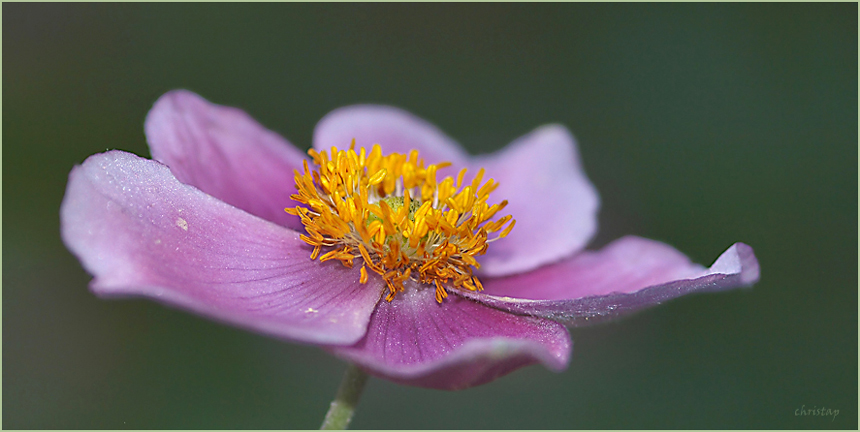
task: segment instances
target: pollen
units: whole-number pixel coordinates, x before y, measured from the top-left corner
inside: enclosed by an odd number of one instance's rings
[[[369,271],[379,274],[389,290],[385,298],[388,302],[405,289],[404,282],[411,279],[434,289],[436,301],[440,303],[448,296],[447,287],[477,291],[484,289],[472,270],[481,267],[475,257],[485,254],[490,243],[508,235],[516,223],[510,215],[492,219],[507,206],[507,200],[490,206],[487,202],[490,194],[499,186],[492,178],[482,183],[485,171],[481,168],[470,182],[466,182],[466,169],[461,170],[455,178],[448,176],[437,182],[437,171],[451,165],[447,162],[426,165],[416,149],[406,154],[395,153],[384,155],[379,144],[374,145],[369,153],[362,147],[356,153],[354,140],[347,151],[332,147],[330,151],[309,150],[314,169],[305,161],[303,171],[295,170],[296,193],[290,197],[302,205],[286,208],[286,212],[299,217],[307,232],[299,237],[313,248],[310,258],[321,261],[337,260],[349,268],[361,264],[359,283],[367,284]]]

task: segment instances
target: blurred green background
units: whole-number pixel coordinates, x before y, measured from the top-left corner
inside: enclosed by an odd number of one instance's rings
[[[109,4],[6,4],[2,5],[3,81],[3,427],[15,429],[227,428],[248,429],[317,428],[338,385],[345,364],[316,348],[287,343],[218,324],[144,300],[102,301],[87,292],[89,277],[60,242],[58,209],[70,169],[91,154],[116,148],[148,156],[142,120],[154,101],[170,88],[190,88],[213,102],[240,107],[302,149],[309,147],[315,122],[335,107],[364,102],[398,105],[432,121],[474,153],[493,151],[543,123],[562,122],[577,135],[586,171],[602,195],[601,230],[592,248],[629,233],[665,241],[707,265],[736,240],[753,245],[762,266],[762,280],[754,289],[684,298],[615,323],[571,330],[575,343],[570,369],[558,375],[535,365],[473,390],[446,392],[404,387],[372,378],[353,422],[354,428],[622,428],[857,428],[857,262],[857,93],[857,4],[640,4],[444,5],[254,4],[235,5]],[[837,418],[794,415],[801,406],[839,409]]]

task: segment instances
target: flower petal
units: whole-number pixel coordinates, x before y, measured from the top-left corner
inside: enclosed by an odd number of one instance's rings
[[[143,296],[220,320],[272,335],[301,342],[351,345],[363,336],[370,316],[382,292],[382,283],[362,285],[358,283],[358,272],[333,262],[322,264],[309,258],[309,249],[297,233],[253,216],[177,181],[166,166],[119,150],[92,156],[72,170],[61,210],[61,234],[66,245],[95,277],[90,286],[92,291],[101,296]]]
[[[516,225],[507,237],[492,244],[485,255],[479,259],[481,266],[479,274],[493,276],[521,273],[558,260],[582,249],[596,232],[599,197],[596,190],[586,176],[581,166],[574,139],[567,129],[558,125],[546,125],[516,140],[498,153],[478,158],[471,163],[474,168],[484,167],[488,176],[500,184],[491,196],[490,204],[506,199],[510,203],[499,216],[510,213],[516,221]]]
[[[269,221],[296,229],[302,228],[299,218],[285,213],[283,208],[295,205],[289,195],[296,193],[293,169],[301,169],[305,155],[277,134],[263,127],[241,110],[214,104],[189,91],[177,90],[165,94],[154,104],[145,121],[145,132],[154,159],[168,165],[177,179],[225,202]]]
[[[374,375],[403,384],[440,389],[455,390],[483,384],[519,368],[539,362],[555,372],[565,369],[569,361],[572,343],[565,327],[549,320],[506,313],[451,294],[441,305],[434,300],[434,289],[420,287],[413,282],[391,302],[381,301],[371,320],[366,336],[354,346],[328,348],[335,354],[357,364]]]
[[[631,236],[617,240],[598,252],[584,252],[562,262],[523,275],[482,281],[486,291],[479,293],[464,292],[464,296],[507,311],[552,319],[567,325],[588,324],[648,307],[691,293],[721,291],[751,285],[759,279],[759,266],[751,247],[742,243],[736,243],[723,253],[709,269],[690,262],[688,258],[670,246],[651,240]]]
[[[465,166],[468,156],[459,145],[435,126],[401,109],[389,106],[367,105],[355,105],[336,109],[320,120],[315,129],[313,147],[318,150],[328,150],[333,146],[343,149],[348,148],[353,138],[356,140],[356,149],[363,147],[369,149],[374,144],[380,144],[384,153],[400,153],[407,154],[414,149],[419,151],[419,155],[428,165],[446,161],[460,167]]]

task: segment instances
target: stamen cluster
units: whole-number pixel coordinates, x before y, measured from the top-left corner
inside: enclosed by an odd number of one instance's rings
[[[380,145],[374,145],[369,154],[362,147],[356,154],[354,139],[349,150],[307,151],[317,168],[312,171],[305,160],[303,173],[295,171],[297,192],[290,198],[304,205],[284,209],[290,214],[299,216],[307,232],[300,238],[314,247],[310,259],[337,260],[350,269],[355,259],[361,257],[360,283],[367,283],[369,269],[380,275],[388,287],[387,301],[391,301],[397,293],[404,290],[404,282],[408,279],[435,285],[437,303],[447,297],[446,285],[475,291],[482,290],[482,285],[471,269],[481,267],[474,257],[486,253],[488,243],[508,235],[515,223],[510,214],[495,221],[489,221],[507,205],[507,201],[492,205],[487,204],[488,195],[499,185],[492,178],[481,184],[485,171],[481,169],[470,183],[463,183],[467,169],[462,169],[455,179],[447,176],[440,182],[435,181],[437,170],[449,166],[447,162],[425,166],[416,149],[407,155],[396,153],[383,155]],[[497,232],[496,238],[488,239],[489,234]]]

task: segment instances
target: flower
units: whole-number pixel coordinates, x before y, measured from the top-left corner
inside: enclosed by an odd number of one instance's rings
[[[101,297],[143,296],[215,319],[291,341],[317,345],[379,377],[404,384],[443,389],[458,389],[482,384],[529,364],[539,363],[556,372],[567,368],[573,344],[565,326],[609,319],[686,294],[748,286],[759,280],[758,264],[750,246],[737,242],[706,269],[664,243],[631,236],[617,240],[598,251],[582,250],[596,230],[597,193],[581,169],[573,138],[562,125],[543,126],[494,154],[471,157],[434,126],[394,107],[349,106],[330,113],[316,126],[311,159],[238,109],[215,105],[188,91],[170,91],[157,101],[146,119],[145,130],[153,161],[117,150],[94,155],[72,170],[61,210],[62,240],[93,276],[90,289]],[[469,177],[454,180],[462,168],[485,176],[470,184]],[[351,199],[352,209],[338,210],[337,206]],[[343,190],[354,191],[354,198],[344,199]],[[364,165],[356,162],[365,148]],[[452,180],[435,180],[436,173]]]

